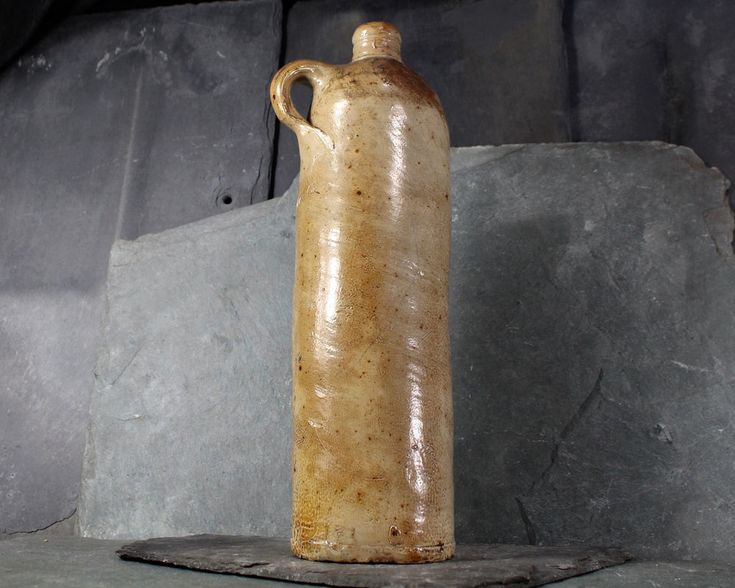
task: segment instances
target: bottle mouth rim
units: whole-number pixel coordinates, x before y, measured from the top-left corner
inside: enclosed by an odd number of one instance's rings
[[[389,23],[380,21],[374,21],[362,24],[356,28],[352,36],[353,50],[353,61],[370,57],[386,57],[401,60],[400,52],[401,48],[401,37],[400,33],[396,27]]]

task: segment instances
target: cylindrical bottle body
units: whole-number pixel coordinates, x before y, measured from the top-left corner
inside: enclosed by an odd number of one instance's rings
[[[450,558],[454,550],[452,452],[453,429],[448,328],[448,273],[450,240],[449,139],[442,111],[432,92],[397,59],[370,59],[333,69],[329,80],[314,95],[311,122],[335,142],[330,149],[312,135],[300,135],[302,162],[296,218],[296,255],[293,326],[293,494],[292,549],[300,557],[336,561],[420,562]]]

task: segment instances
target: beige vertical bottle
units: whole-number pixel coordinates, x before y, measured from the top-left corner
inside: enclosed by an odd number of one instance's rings
[[[296,216],[296,255],[293,326],[293,489],[292,550],[302,558],[331,561],[416,563],[448,559],[454,552],[452,446],[453,430],[448,323],[448,273],[450,238],[449,143],[446,121],[435,93],[400,60],[400,33],[387,23],[373,22],[358,27],[353,37],[353,61],[339,66],[299,60],[283,67],[272,80],[271,97],[277,117],[297,134],[301,158],[299,193]],[[291,83],[302,78],[314,87],[309,122],[296,111],[290,99]]]

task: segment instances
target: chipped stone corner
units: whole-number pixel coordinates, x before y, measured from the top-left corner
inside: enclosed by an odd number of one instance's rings
[[[735,214],[725,193],[723,206],[704,211],[703,218],[707,231],[714,244],[717,254],[724,258],[732,260],[735,256]]]
[[[720,169],[714,166],[710,166],[690,147],[682,145],[660,142],[656,142],[677,154],[694,171],[705,172],[714,175],[722,184],[723,193],[728,191],[731,185],[731,181],[724,175]]]

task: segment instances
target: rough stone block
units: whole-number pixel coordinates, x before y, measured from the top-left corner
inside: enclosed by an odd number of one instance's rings
[[[640,555],[732,559],[734,518],[725,505],[735,486],[735,468],[729,465],[735,434],[729,425],[735,406],[731,389],[735,371],[735,304],[732,217],[724,201],[727,182],[717,171],[708,168],[688,149],[660,143],[620,143],[466,149],[455,161],[453,187],[456,208],[453,241],[452,291],[458,535],[472,540],[497,539],[547,544],[573,542],[620,544]]]
[[[727,181],[687,149],[661,143],[623,143],[479,147],[453,150],[453,235],[451,309],[456,438],[455,467],[458,541],[619,544],[645,555],[732,559],[734,518],[726,505],[735,483],[732,464],[735,365],[732,219],[723,202]],[[141,537],[204,532],[277,535],[288,534],[290,414],[290,317],[295,187],[280,199],[116,246],[110,259],[108,336],[100,360],[80,515],[83,534],[100,537]]]
[[[293,278],[293,212],[296,200],[291,195],[130,242],[118,240],[112,249],[108,282],[109,311],[105,342],[97,369],[97,387],[91,408],[92,421],[87,448],[80,506],[80,526],[83,535],[108,538],[197,533],[211,528],[223,533],[283,534],[288,528],[290,513],[290,349],[291,285]]]

